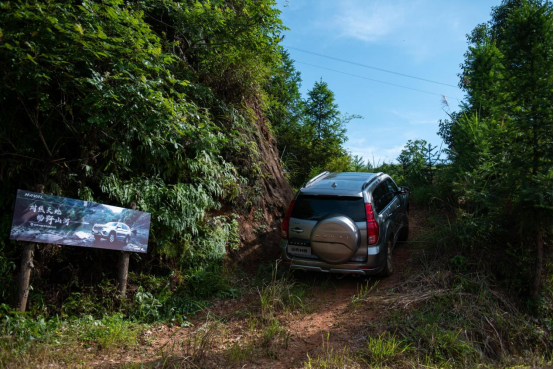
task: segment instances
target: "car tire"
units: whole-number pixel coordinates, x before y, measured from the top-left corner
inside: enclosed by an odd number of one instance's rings
[[[114,243],[116,239],[116,236],[114,232],[113,232],[109,234],[108,240],[110,243]]]
[[[393,247],[392,242],[392,237],[389,237],[389,239],[386,244],[385,257],[383,264],[383,268],[380,274],[380,276],[385,277],[387,277],[393,274],[394,268],[393,270],[392,251]]]
[[[400,231],[398,239],[399,242],[405,242],[408,240],[409,234],[409,220],[408,213],[406,213],[405,216],[405,220],[403,223],[402,229]]]

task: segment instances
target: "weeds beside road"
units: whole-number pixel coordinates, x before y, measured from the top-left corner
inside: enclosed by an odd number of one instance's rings
[[[220,298],[196,301],[200,312],[191,320],[162,323],[153,318],[151,324],[135,323],[121,315],[107,316],[101,319],[89,317],[42,320],[11,316],[3,322],[1,357],[3,367],[77,367],[248,368],[399,368],[534,367],[551,366],[552,335],[550,323],[544,317],[531,317],[494,283],[490,276],[462,256],[444,254],[431,238],[441,225],[416,210],[411,213],[412,241],[398,246],[394,251],[396,273],[391,278],[359,278],[297,272],[292,274],[276,267],[274,261],[261,266],[255,276],[239,276],[232,293],[222,293]],[[147,314],[157,311],[152,305],[157,296],[143,293],[144,306],[136,314]]]

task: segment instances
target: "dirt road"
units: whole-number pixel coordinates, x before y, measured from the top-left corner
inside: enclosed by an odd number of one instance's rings
[[[356,350],[361,348],[369,334],[374,336],[384,329],[380,318],[387,307],[381,301],[389,291],[393,291],[415,267],[416,246],[408,242],[396,246],[393,252],[395,273],[389,278],[359,278],[348,276],[296,272],[287,283],[292,284],[303,293],[301,306],[277,310],[269,320],[260,309],[260,290],[244,295],[239,299],[216,299],[212,306],[194,319],[193,326],[182,328],[159,325],[143,333],[140,339],[142,344],[129,352],[97,358],[93,366],[116,367],[132,362],[157,367],[302,368],[308,357],[316,357],[326,347],[335,350]],[[420,213],[414,208],[410,215],[410,240],[416,235],[420,222]]]

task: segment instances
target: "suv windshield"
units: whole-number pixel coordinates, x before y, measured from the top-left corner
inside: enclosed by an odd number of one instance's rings
[[[296,200],[291,217],[306,220],[320,220],[326,216],[338,213],[349,217],[355,222],[365,222],[366,220],[364,201],[362,197],[346,197],[324,196],[300,195]]]

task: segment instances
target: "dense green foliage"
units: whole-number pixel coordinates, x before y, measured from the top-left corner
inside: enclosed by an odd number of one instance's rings
[[[261,85],[281,58],[277,44],[282,26],[270,2],[139,2],[131,4],[115,0],[102,2],[86,1],[79,5],[69,1],[27,2],[3,2],[0,16],[1,38],[0,50],[1,84],[0,101],[2,112],[0,134],[2,193],[2,232],[6,235],[15,188],[34,188],[35,184],[44,184],[48,193],[126,206],[135,201],[139,210],[151,212],[153,220],[151,239],[154,251],[188,264],[222,257],[229,229],[229,219],[222,217],[208,216],[223,203],[248,197],[241,204],[251,205],[259,200],[259,159],[254,141],[252,109],[264,96]]]
[[[0,282],[13,280],[20,249],[15,242],[7,240],[16,188],[35,190],[35,185],[42,184],[46,193],[127,207],[134,201],[138,209],[153,214],[148,256],[133,255],[132,261],[138,271],[164,275],[184,273],[180,283],[191,284],[189,278],[222,261],[227,248],[236,248],[239,241],[237,214],[247,214],[262,203],[263,172],[259,144],[260,129],[257,123],[276,101],[265,88],[274,71],[281,67],[280,33],[284,28],[272,1],[151,1],[127,2],[120,0],[74,2],[61,0],[0,2],[0,150],[0,210]],[[114,253],[78,248],[61,248],[46,246],[37,250],[30,309],[35,313],[62,312],[63,300],[77,293],[97,293],[86,288],[114,275],[117,257]],[[1,283],[0,296],[6,303],[14,296],[14,283]]]
[[[499,267],[508,279],[521,283],[515,287],[529,292],[538,299],[543,263],[543,249],[552,237],[552,47],[552,3],[539,1],[507,1],[493,9],[491,22],[477,26],[468,39],[470,47],[465,56],[460,84],[468,94],[461,111],[451,115],[451,119],[441,123],[441,135],[449,146],[448,154],[451,164],[447,177],[454,182],[452,194],[462,206],[463,216],[474,224],[482,243],[499,252],[506,268]]]

